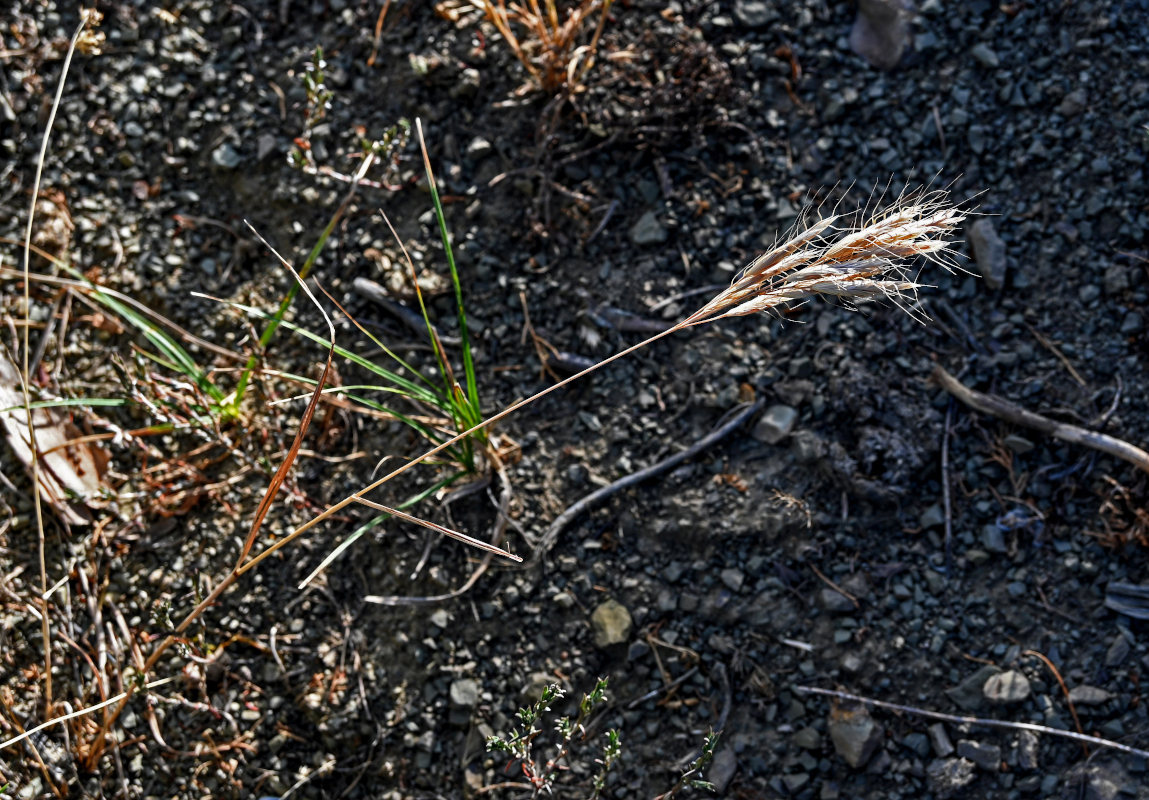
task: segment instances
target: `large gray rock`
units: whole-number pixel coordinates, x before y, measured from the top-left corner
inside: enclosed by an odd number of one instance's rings
[[[849,707],[832,708],[828,725],[828,731],[836,752],[850,767],[857,768],[865,765],[879,748],[883,737],[883,730],[881,725],[875,721],[864,707]]]
[[[751,434],[754,439],[772,445],[781,442],[791,433],[798,419],[798,411],[793,407],[782,405],[772,405],[765,410],[753,429]]]
[[[1024,674],[1014,670],[1010,670],[990,676],[984,684],[983,693],[987,699],[996,704],[1003,705],[1020,703],[1028,699],[1032,691],[1030,683]]]
[[[998,235],[990,219],[982,218],[973,223],[968,233],[968,237],[976,263],[987,285],[993,289],[999,289],[1004,285],[1006,274],[1007,264],[1005,243]]]
[[[875,68],[888,71],[897,66],[912,40],[911,20],[915,6],[909,0],[858,0],[858,12],[849,39],[851,49]]]
[[[653,211],[646,211],[631,228],[629,235],[632,243],[640,246],[667,242],[668,233]]]
[[[591,622],[595,645],[601,649],[606,649],[621,645],[627,642],[633,627],[633,620],[628,610],[621,604],[612,599],[599,605],[592,613]]]
[[[957,686],[947,690],[946,693],[957,706],[966,711],[976,711],[981,707],[985,699],[983,692],[986,683],[989,678],[999,673],[1000,669],[994,666],[987,665],[982,667],[964,680]]]

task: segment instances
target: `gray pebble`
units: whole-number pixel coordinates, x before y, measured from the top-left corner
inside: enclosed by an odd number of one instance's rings
[[[975,765],[968,760],[952,758],[935,760],[926,767],[926,774],[929,788],[939,800],[946,800],[958,794],[961,790],[974,781],[975,777]]]
[[[996,772],[1000,770],[1002,761],[1000,746],[987,744],[971,740],[959,740],[956,751],[958,756],[969,760],[984,770]]]
[[[864,707],[847,710],[836,709],[832,712],[828,724],[828,731],[836,752],[849,766],[856,768],[863,766],[880,747],[883,736],[882,726],[875,721]]]
[[[999,66],[1000,60],[997,54],[987,45],[983,43],[979,43],[972,48],[970,53],[977,62],[982,66],[988,68],[995,68]]]
[[[755,440],[772,445],[781,442],[791,433],[798,419],[798,411],[792,407],[783,405],[772,405],[765,410],[754,427],[751,435]]]
[[[1005,243],[998,235],[991,221],[983,217],[974,222],[967,233],[976,263],[987,285],[993,289],[1000,289],[1004,284],[1006,275],[1007,263]]]
[[[639,246],[665,243],[668,238],[668,233],[653,211],[646,211],[631,228],[629,233],[632,243]]]
[[[942,758],[948,757],[954,753],[955,749],[947,733],[944,723],[939,722],[930,725],[927,730],[930,742],[936,755]]]
[[[1097,706],[1102,705],[1109,701],[1113,695],[1105,689],[1090,685],[1081,685],[1073,688],[1069,693],[1069,700],[1076,705],[1081,706]]]
[[[1125,636],[1119,633],[1114,638],[1105,656],[1105,665],[1108,667],[1116,667],[1120,665],[1125,661],[1129,654],[1131,649],[1128,641]]]
[[[633,620],[628,610],[620,603],[612,599],[606,601],[595,608],[591,616],[591,624],[595,645],[601,649],[606,649],[627,642],[633,627]]]
[[[985,698],[996,704],[1012,704],[1022,702],[1029,698],[1031,691],[1031,685],[1026,676],[1015,670],[995,674],[987,679],[983,688]]]
[[[212,153],[212,163],[216,166],[223,169],[232,170],[238,168],[242,162],[242,158],[236,149],[229,143],[225,143],[216,148]]]

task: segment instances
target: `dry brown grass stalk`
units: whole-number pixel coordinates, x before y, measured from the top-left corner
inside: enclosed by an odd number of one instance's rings
[[[949,238],[967,214],[948,202],[948,194],[942,190],[904,195],[883,212],[872,214],[832,215],[807,226],[749,264],[727,289],[685,320],[507,408],[388,473],[362,489],[346,497],[249,560],[239,571],[244,573],[322,521],[419,464],[427,461],[467,436],[485,428],[549,394],[660,339],[687,328],[726,317],[747,315],[823,295],[854,302],[886,298],[914,315],[911,304],[920,285],[909,277],[909,261],[920,256],[950,269],[946,256],[953,242]]]

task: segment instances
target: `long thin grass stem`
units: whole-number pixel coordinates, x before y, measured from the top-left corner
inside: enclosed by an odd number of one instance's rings
[[[40,188],[51,135],[73,56],[80,37],[91,21],[99,21],[87,11],[82,9],[80,22],[70,40],[63,64],[59,81],[47,121],[36,166],[24,239],[23,258],[24,287],[23,302],[25,321],[23,328],[22,356],[23,360],[21,380],[26,424],[28,428],[31,457],[33,502],[37,526],[39,567],[41,587],[41,629],[44,653],[45,699],[45,716],[49,715],[52,704],[52,678],[51,635],[47,594],[48,587],[45,548],[45,533],[40,482],[40,464],[34,418],[30,406],[30,347],[29,334],[31,327],[30,277],[31,241]]]
[[[380,478],[364,488],[338,502],[276,542],[239,568],[238,574],[243,574],[311,528],[351,504],[357,502],[370,492],[436,455],[473,433],[487,428],[502,419],[530,404],[574,382],[599,369],[682,329],[681,324],[667,329],[547,388],[532,396],[518,402],[451,438]]]

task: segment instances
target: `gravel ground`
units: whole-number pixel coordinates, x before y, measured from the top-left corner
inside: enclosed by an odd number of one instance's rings
[[[201,660],[172,655],[156,671],[177,681],[133,702],[119,724],[121,748],[85,770],[91,725],[55,726],[31,747],[0,750],[0,787],[10,795],[100,797],[460,797],[521,776],[482,746],[552,681],[577,698],[604,675],[611,685],[591,738],[619,729],[624,749],[604,796],[646,799],[671,788],[713,725],[725,726],[709,775],[720,797],[1149,798],[1147,759],[1059,738],[836,705],[794,687],[817,686],[932,710],[1075,729],[1060,673],[1085,733],[1149,749],[1149,714],[1139,676],[1149,667],[1149,630],[1134,606],[1119,614],[1104,603],[1121,585],[1147,582],[1146,478],[1130,465],[964,409],[927,381],[934,364],[1028,409],[1137,443],[1149,442],[1147,130],[1149,110],[1149,5],[1144,0],[1020,3],[922,1],[905,27],[899,63],[880,71],[851,50],[854,3],[617,1],[589,87],[555,117],[546,97],[513,93],[526,77],[493,29],[410,0],[391,6],[370,67],[378,2],[189,3],[119,3],[104,9],[105,53],[75,60],[49,152],[41,243],[206,339],[240,350],[247,323],[195,290],[271,308],[290,280],[244,229],[242,219],[300,263],[347,185],[290,168],[286,157],[304,124],[301,72],[317,43],[325,49],[333,108],[310,138],[317,163],[353,173],[360,129],[375,137],[401,116],[422,118],[448,203],[486,409],[496,409],[548,385],[524,329],[524,301],[539,336],[583,359],[599,360],[642,335],[600,324],[604,304],[660,321],[684,316],[700,298],[664,300],[729,278],[816,202],[873,205],[925,183],[973,199],[967,273],[923,272],[925,325],[895,308],[808,304],[782,317],[725,322],[665,340],[500,424],[523,451],[511,468],[510,548],[517,552],[584,493],[689,446],[749,396],[766,400],[763,415],[697,458],[616,497],[566,528],[541,568],[494,568],[463,596],[436,604],[383,606],[364,596],[427,596],[459,587],[474,568],[474,551],[401,528],[373,532],[306,591],[294,587],[361,518],[352,514],[320,529],[240,582],[187,642]],[[55,696],[77,706],[98,703],[88,658],[127,627],[141,643],[162,633],[162,603],[178,618],[231,564],[269,476],[259,457],[280,454],[292,432],[272,415],[254,450],[212,466],[213,480],[248,471],[194,505],[143,518],[122,500],[102,537],[50,528],[48,558],[55,630]],[[77,8],[9,1],[0,64],[0,234],[21,238],[39,144]],[[376,211],[384,208],[418,259],[443,267],[414,146],[403,151],[390,189],[363,187],[315,268],[331,295],[402,343],[412,334],[352,291],[355,277],[381,279],[399,255]],[[0,461],[14,521],[0,530],[0,737],[43,720],[37,554],[26,475],[7,450]],[[402,429],[359,414],[333,422],[319,458],[304,458],[263,531],[280,535],[366,482],[379,457],[412,448]],[[47,349],[57,388],[84,395],[115,384],[106,355],[131,348],[77,303],[65,343]],[[495,522],[492,498],[480,494],[430,514],[481,537]],[[598,749],[577,747],[555,796],[586,797]],[[323,351],[282,334],[268,363],[303,372]],[[152,492],[135,449],[113,445],[113,465],[134,492]],[[950,564],[944,543],[943,440],[952,490]],[[18,283],[4,279],[4,309],[19,320]],[[433,301],[444,334],[452,334],[450,297]],[[370,349],[352,325],[339,321],[340,343]],[[295,320],[321,331],[319,315],[297,303]],[[47,319],[53,296],[39,287],[35,319]],[[3,244],[4,267],[19,263],[18,247]]]

